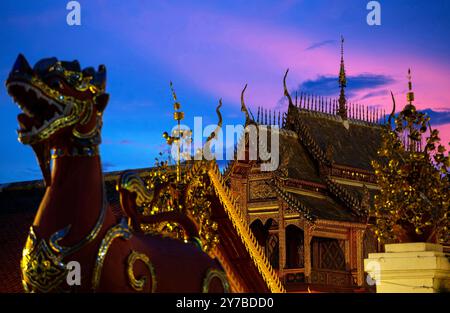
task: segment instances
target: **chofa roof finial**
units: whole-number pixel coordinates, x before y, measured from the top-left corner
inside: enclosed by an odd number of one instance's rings
[[[241,112],[244,112],[245,116],[245,124],[246,126],[250,123],[251,119],[247,108],[245,104],[244,98],[244,94],[246,90],[247,86],[247,84],[245,84],[245,86],[242,91],[241,94]],[[258,117],[259,115],[259,110],[258,112]]]

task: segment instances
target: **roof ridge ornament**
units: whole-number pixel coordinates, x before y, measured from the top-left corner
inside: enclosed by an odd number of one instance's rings
[[[163,133],[163,136],[166,140],[168,145],[172,146],[174,142],[177,146],[177,160],[176,168],[177,178],[177,182],[181,182],[181,141],[183,138],[183,131],[181,130],[181,126],[180,121],[184,119],[184,112],[180,111],[181,105],[177,98],[177,96],[171,80],[170,82],[170,86],[174,103],[173,103],[174,111],[173,117],[177,122],[177,128],[175,132],[171,135],[166,132]]]
[[[293,102],[291,96],[287,88],[286,81],[287,76],[289,71],[289,69],[287,69],[284,76],[283,80],[284,94],[288,99],[289,103],[289,107],[295,106],[293,104]]]
[[[254,122],[254,119],[251,118],[249,114],[249,112],[246,106],[244,99],[244,94],[247,88],[247,84],[246,83],[241,93],[241,112],[244,112],[245,116],[245,125],[247,126],[250,122]]]

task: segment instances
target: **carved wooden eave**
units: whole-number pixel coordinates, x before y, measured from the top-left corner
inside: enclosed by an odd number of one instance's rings
[[[303,180],[294,179],[290,178],[285,178],[284,181],[284,187],[287,188],[293,188],[312,191],[317,192],[326,192],[327,188],[326,184],[320,184]]]
[[[284,293],[285,290],[277,274],[270,264],[263,250],[256,240],[248,225],[247,220],[239,206],[236,200],[232,195],[230,190],[226,184],[224,179],[220,172],[216,162],[212,162],[208,171],[208,175],[214,187],[216,193],[233,226],[235,231],[239,236],[254,264],[267,285],[269,291],[279,293]],[[220,255],[216,256],[220,259]]]
[[[337,197],[350,209],[351,209],[354,214],[360,217],[364,216],[368,213],[362,209],[360,204],[358,200],[354,198],[344,186],[333,181],[333,179],[329,176],[325,178],[328,188],[332,194],[333,194]]]
[[[334,178],[350,179],[351,180],[358,181],[371,184],[376,184],[376,177],[373,171],[369,171],[352,167],[334,164],[332,164],[330,175]]]
[[[283,201],[293,209],[297,211],[302,217],[304,219],[310,222],[314,222],[317,218],[317,216],[314,216],[311,212],[310,208],[307,207],[303,204],[292,197],[290,193],[286,192],[284,188],[277,178],[274,178],[271,182],[275,191],[282,200]]]
[[[358,224],[365,225],[365,220],[361,216],[361,212],[362,210],[359,201],[357,206],[358,210],[350,210],[351,215],[355,218],[355,220],[343,221],[324,219],[312,213],[311,207],[309,207],[294,197],[295,194],[321,199],[326,199],[328,195],[318,190],[310,190],[291,188],[285,184],[290,180],[286,179],[281,180],[274,178],[270,184],[274,189],[281,200],[289,206],[289,211],[285,212],[285,219],[299,218],[309,223],[313,224],[317,223],[319,224],[330,223],[334,225],[337,225],[349,227],[353,227]],[[342,196],[350,202],[348,193]],[[336,188],[341,188],[343,187],[339,185],[336,187],[332,185],[331,189]],[[339,193],[343,190],[338,189]],[[364,199],[365,202],[367,199]],[[347,209],[348,205],[346,205]]]

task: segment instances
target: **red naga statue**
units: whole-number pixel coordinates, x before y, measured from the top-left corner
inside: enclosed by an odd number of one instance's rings
[[[101,140],[102,116],[110,96],[105,92],[106,68],[102,65],[96,69],[89,67],[82,70],[77,61],[69,62],[59,61],[55,58],[41,59],[32,69],[24,57],[19,55],[6,82],[8,92],[23,112],[18,117],[20,128],[18,135],[19,141],[33,148],[42,171],[46,187],[46,191],[37,213],[24,248],[21,266],[24,287],[27,292],[57,292],[61,291],[98,292],[175,292],[228,291],[229,285],[219,263],[210,257],[198,247],[198,230],[189,218],[175,211],[148,216],[138,213],[139,206],[158,201],[154,192],[146,190],[140,177],[126,171],[118,185],[123,210],[128,219],[116,220],[106,199],[98,146]],[[139,228],[139,224],[157,221],[175,222],[183,226],[186,236],[184,241],[158,235],[147,235]],[[81,270],[81,284],[70,286],[67,281],[71,261],[77,261]]]

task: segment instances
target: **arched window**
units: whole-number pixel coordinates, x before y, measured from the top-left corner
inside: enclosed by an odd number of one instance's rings
[[[250,224],[250,228],[252,231],[257,241],[263,248],[268,259],[273,268],[279,268],[279,248],[278,229],[278,225],[275,220],[269,218],[263,226],[262,220],[257,219]]]
[[[304,268],[304,232],[298,227],[294,225],[290,225],[286,227],[286,268]]]
[[[270,263],[271,264],[273,268],[278,269],[279,265],[279,242],[278,235],[276,234],[270,234],[267,241],[266,246],[266,254]]]
[[[250,224],[250,228],[257,241],[260,246],[265,247],[265,243],[267,238],[267,232],[265,229],[264,225],[263,225],[261,220],[257,219]]]

